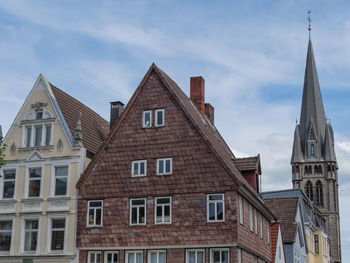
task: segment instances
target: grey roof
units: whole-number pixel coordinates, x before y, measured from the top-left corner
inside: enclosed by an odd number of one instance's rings
[[[330,124],[327,124],[326,128],[325,141],[325,158],[324,156],[325,161],[332,161],[336,162],[336,157],[334,147],[334,139],[333,130]]]
[[[299,129],[299,125],[296,125],[294,135],[293,150],[292,154],[291,163],[298,162],[302,162],[303,160],[303,156],[301,148],[300,140]]]

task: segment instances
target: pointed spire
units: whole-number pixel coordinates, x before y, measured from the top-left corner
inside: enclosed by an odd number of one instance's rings
[[[336,162],[336,157],[334,147],[334,139],[333,130],[330,124],[327,124],[326,128],[325,141],[325,161],[331,161]]]
[[[82,144],[82,135],[81,118],[82,114],[80,111],[80,115],[78,119],[74,135],[74,146],[76,147],[80,147],[84,146]]]
[[[301,148],[299,132],[299,125],[296,125],[294,135],[293,151],[292,154],[291,163],[302,162],[303,160],[303,156]]]

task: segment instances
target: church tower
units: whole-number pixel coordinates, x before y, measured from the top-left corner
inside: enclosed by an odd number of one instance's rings
[[[311,38],[310,37],[308,47],[301,110],[300,123],[296,125],[295,130],[292,157],[291,159],[293,188],[300,188],[320,209],[325,217],[328,221],[328,227],[331,239],[330,250],[331,258],[336,262],[341,262],[340,228],[339,217],[338,184],[338,167],[334,147],[333,129],[330,123],[326,121],[314,56]]]

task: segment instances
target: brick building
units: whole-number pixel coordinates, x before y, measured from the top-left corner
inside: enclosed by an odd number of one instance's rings
[[[96,158],[88,166],[77,185],[79,195],[78,208],[77,243],[80,255],[79,262],[90,263],[110,262],[127,263],[166,263],[187,262],[192,263],[271,262],[270,224],[275,218],[271,211],[266,207],[258,191],[259,179],[252,180],[252,174],[258,177],[261,172],[259,157],[238,161],[214,126],[214,108],[204,101],[204,79],[200,77],[191,77],[191,100],[186,96],[173,80],[153,64],[138,87],[121,115],[114,124],[108,138],[100,148]],[[248,176],[254,184],[250,185],[244,176]],[[240,163],[242,172],[237,168]]]

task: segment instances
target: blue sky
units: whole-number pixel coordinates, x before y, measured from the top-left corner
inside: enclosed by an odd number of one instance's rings
[[[346,206],[350,201],[350,31],[350,2],[343,1],[180,1],[13,1],[1,0],[0,5],[0,102],[1,124],[5,134],[39,74],[43,73],[49,81],[95,110],[109,120],[109,102],[116,100],[127,102],[153,61],[167,73],[189,94],[189,76],[202,75],[206,81],[206,100],[214,106],[216,126],[237,156],[262,154],[263,190],[291,188],[290,158],[295,121],[299,117],[308,37],[307,26],[307,10],[312,9],[312,39],[326,114],[330,118],[335,132],[336,150],[339,166],[342,246],[344,259],[350,258],[350,209]]]

